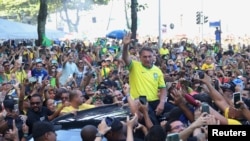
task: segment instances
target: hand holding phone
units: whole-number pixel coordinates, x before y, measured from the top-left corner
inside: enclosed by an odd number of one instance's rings
[[[240,108],[240,104],[237,104],[237,102],[242,100],[241,93],[240,92],[236,92],[234,93],[233,94],[233,100],[235,108],[238,108],[236,109]]]
[[[145,96],[140,96],[139,99],[140,103],[144,105],[146,105],[147,101],[147,97]]]
[[[206,113],[210,114],[209,105],[205,103],[203,103],[202,106],[202,113],[206,112]]]
[[[110,127],[111,126],[113,122],[113,118],[109,117],[107,117],[106,116],[105,121],[108,127],[109,126]]]

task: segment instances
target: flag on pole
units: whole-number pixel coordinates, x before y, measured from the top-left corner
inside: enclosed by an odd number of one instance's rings
[[[221,21],[216,21],[212,22],[209,22],[209,27],[220,27],[221,25]]]
[[[42,46],[43,46],[47,47],[52,45],[52,41],[45,36],[45,34],[43,34],[42,37]]]

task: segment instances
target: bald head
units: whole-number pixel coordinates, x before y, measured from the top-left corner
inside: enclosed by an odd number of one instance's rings
[[[94,141],[96,137],[96,133],[98,132],[96,127],[92,125],[85,125],[82,129],[81,131],[81,135],[82,141]]]

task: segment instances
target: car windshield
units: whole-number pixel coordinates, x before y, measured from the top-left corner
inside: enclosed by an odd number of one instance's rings
[[[57,141],[81,141],[81,137],[80,135],[81,129],[79,128],[77,129],[69,129],[57,130],[56,133],[57,137]],[[34,138],[30,139],[30,141],[35,141],[32,139]]]
[[[91,125],[98,126],[98,125],[103,118],[108,117],[114,117],[124,121],[129,114],[130,112],[129,108],[125,106],[120,106],[116,104],[112,105],[109,105],[86,110],[77,112],[77,114],[76,115],[72,114],[68,114],[57,118],[52,121],[55,130],[57,135],[57,141],[80,141],[81,139],[80,133],[82,128],[86,125]],[[32,135],[31,137],[30,135],[29,140],[29,141],[33,141]]]

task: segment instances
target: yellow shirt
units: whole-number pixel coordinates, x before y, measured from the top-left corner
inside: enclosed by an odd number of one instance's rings
[[[169,50],[166,48],[160,48],[159,52],[161,56],[166,55],[170,54],[169,53]]]
[[[110,69],[111,68],[106,67],[104,68],[102,68],[101,71],[101,76],[103,77],[107,77],[109,75]]]
[[[15,72],[15,76],[19,83],[25,82],[24,81],[27,77],[27,75],[25,71],[23,70],[21,71],[17,71]]]
[[[9,73],[4,73],[4,75],[7,79],[7,81],[9,81],[11,77],[11,73],[7,74]]]
[[[166,87],[162,71],[158,68],[159,67],[154,66],[151,68],[150,69],[143,66],[140,62],[136,61],[133,60],[128,67],[130,72],[129,75],[129,83],[131,87],[130,90],[130,94],[133,99],[137,98],[141,95],[146,95],[148,101],[152,101],[159,100],[158,93],[158,89]]]
[[[32,59],[34,58],[34,53],[32,52],[25,51],[24,50],[23,55],[27,55],[28,54],[31,60]]]
[[[203,63],[201,69],[204,70],[209,70],[214,69],[214,64],[208,64],[204,63],[204,65]]]
[[[68,106],[63,108],[60,113],[70,113],[75,111],[79,111],[86,110],[92,108],[96,107],[94,106],[96,105],[92,105],[83,103],[84,104],[80,105],[78,109],[77,109],[72,106]]]

